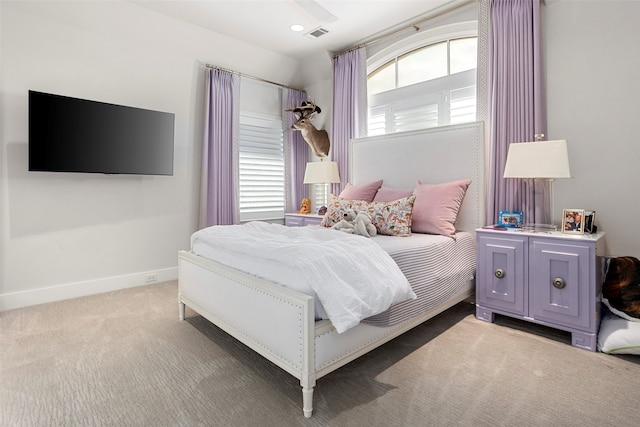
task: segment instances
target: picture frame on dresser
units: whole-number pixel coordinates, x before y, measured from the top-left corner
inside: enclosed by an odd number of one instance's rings
[[[499,212],[498,225],[500,226],[512,228],[522,228],[524,221],[524,217],[523,212],[519,211],[501,210]]]
[[[585,210],[583,217],[584,221],[584,225],[583,227],[584,233],[596,233],[597,231],[597,227],[595,224],[595,214],[596,212],[592,210]]]
[[[562,217],[563,219],[562,228],[561,232],[568,234],[584,234],[585,226],[584,228],[585,220],[585,209],[563,209],[563,213]]]

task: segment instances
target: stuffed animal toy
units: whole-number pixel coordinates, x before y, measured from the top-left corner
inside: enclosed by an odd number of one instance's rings
[[[303,198],[301,201],[301,208],[295,213],[302,214],[309,214],[311,211],[311,200],[308,198]]]
[[[350,233],[354,232],[355,225],[353,221],[356,217],[357,213],[353,210],[346,210],[343,215],[343,217],[338,223],[334,224],[331,228],[333,229],[342,231]]]
[[[372,237],[376,235],[377,231],[375,227],[372,223],[370,215],[365,212],[357,212],[353,210],[346,210],[341,221],[333,225],[332,229],[338,230],[349,233],[360,235],[367,237]]]
[[[358,212],[353,222],[354,224],[354,234],[361,235],[367,237],[372,237],[376,235],[377,231],[376,227],[372,223],[371,218],[369,214],[365,212]]]

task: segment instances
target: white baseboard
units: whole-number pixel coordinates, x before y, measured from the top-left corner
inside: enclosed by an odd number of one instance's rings
[[[108,292],[166,281],[178,279],[178,267],[168,268],[120,276],[110,277],[87,281],[54,286],[4,294],[0,294],[0,311],[7,310],[74,298]]]

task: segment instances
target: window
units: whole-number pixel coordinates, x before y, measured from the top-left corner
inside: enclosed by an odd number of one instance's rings
[[[369,136],[472,121],[476,120],[476,64],[477,36],[469,37],[465,36],[432,42],[424,46],[419,46],[408,52],[400,53],[378,66],[368,74]]]
[[[447,42],[441,42],[419,49],[413,51],[397,58],[397,64],[396,68],[397,78],[397,86],[402,87],[446,76],[448,73],[447,50]]]
[[[239,193],[239,213],[241,222],[256,220],[283,220],[285,205],[284,147],[282,123],[282,90],[278,86],[250,78],[243,78],[241,80],[239,112],[239,145],[238,149]]]
[[[240,111],[239,145],[239,204],[241,221],[280,219],[284,217],[285,184],[284,169],[283,134],[281,117],[252,112]]]

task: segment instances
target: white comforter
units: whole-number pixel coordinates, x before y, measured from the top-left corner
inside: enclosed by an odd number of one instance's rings
[[[307,294],[316,297],[337,331],[341,333],[356,325],[363,319],[382,312],[395,303],[416,298],[407,280],[391,257],[375,243],[367,238],[321,227],[289,227],[261,222],[251,222],[241,225],[219,226],[209,227],[194,233],[191,240],[193,252],[250,274]]]

